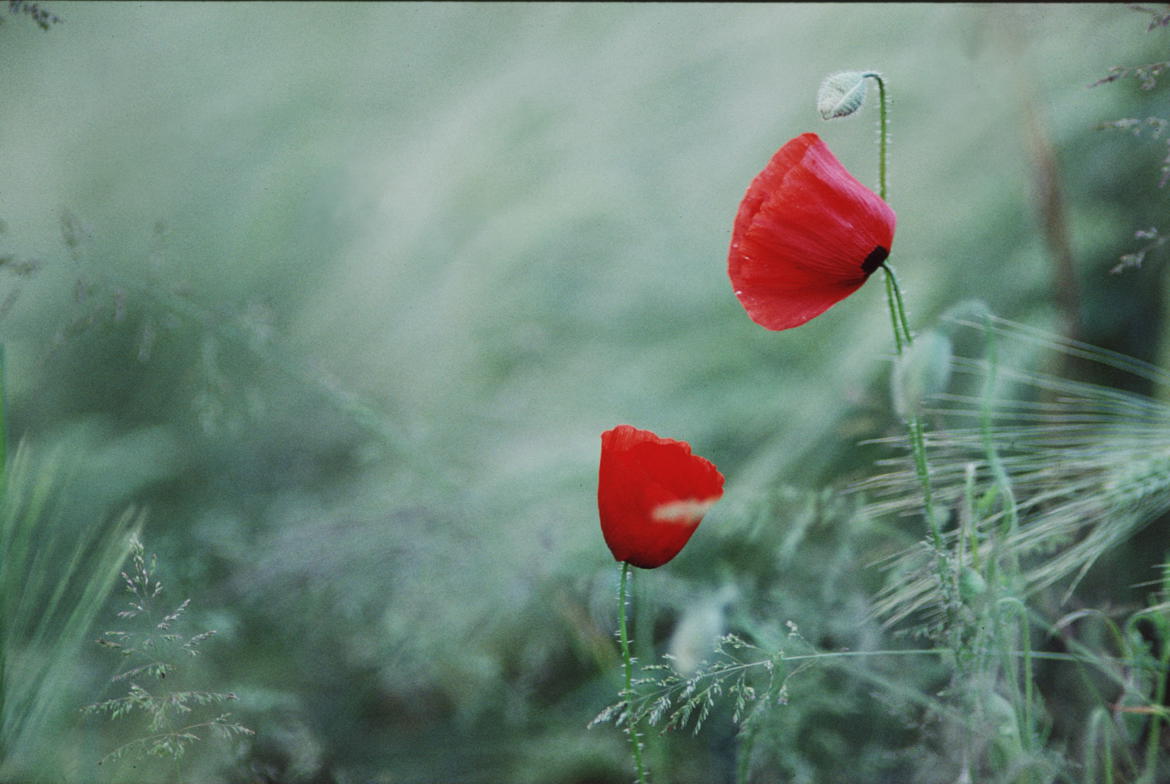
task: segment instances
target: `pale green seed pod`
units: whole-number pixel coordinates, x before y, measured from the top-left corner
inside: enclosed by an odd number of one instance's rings
[[[676,671],[685,676],[689,676],[696,672],[706,659],[711,656],[716,641],[727,631],[726,616],[730,605],[738,593],[733,585],[724,585],[719,591],[691,604],[683,614],[673,634],[668,647]]]
[[[1019,734],[1016,711],[1008,700],[1000,694],[993,692],[984,696],[983,707],[984,714],[994,730],[1002,741],[1013,741],[1018,742]]]
[[[847,71],[831,75],[824,80],[818,92],[817,107],[823,119],[827,120],[850,115],[859,109],[864,103],[867,88],[866,79],[871,72]]]
[[[921,334],[905,352],[896,359],[891,377],[891,394],[895,411],[904,420],[920,415],[925,399],[946,389],[949,382],[953,355],[951,341],[941,333],[932,330]]]
[[[963,568],[959,576],[959,592],[962,599],[966,602],[971,603],[984,595],[987,590],[987,586],[985,578],[976,570],[968,566]]]

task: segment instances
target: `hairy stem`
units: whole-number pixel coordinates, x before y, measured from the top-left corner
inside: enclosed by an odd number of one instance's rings
[[[923,491],[923,508],[933,545],[938,552],[940,577],[944,582],[944,589],[951,585],[950,570],[944,557],[942,532],[935,513],[929,467],[926,450],[924,426],[916,413],[907,420],[907,427],[917,476]],[[889,265],[883,263],[887,290],[887,298],[897,352],[900,357],[913,343],[913,338],[910,330],[904,302],[896,275]]]
[[[887,200],[888,190],[887,172],[888,168],[888,103],[885,84],[879,73],[870,72],[865,75],[875,80],[878,86],[879,94],[879,195],[883,201]]]
[[[627,611],[630,564],[623,561],[619,593],[619,633],[624,669],[624,685],[623,698],[626,704],[627,725],[626,730],[631,742],[631,747],[639,784],[646,784],[647,780],[642,758],[640,742],[638,736],[636,722],[632,709],[632,675],[633,669],[627,627]]]
[[[942,533],[935,513],[928,460],[926,452],[924,428],[920,418],[916,413],[906,422],[917,476],[923,491],[923,508],[932,542],[937,554],[939,576],[943,590],[949,601],[952,585],[951,571],[945,555]],[[883,262],[888,306],[897,354],[901,356],[914,342],[900,286],[893,268]],[[879,195],[884,202],[888,196],[888,97],[884,80],[875,72],[869,72],[865,75],[876,80],[879,90]]]
[[[897,285],[893,271],[889,266],[883,265],[883,270],[885,274],[885,284],[888,310],[890,315],[897,355],[901,355],[906,347],[898,315],[899,310],[896,298]]]

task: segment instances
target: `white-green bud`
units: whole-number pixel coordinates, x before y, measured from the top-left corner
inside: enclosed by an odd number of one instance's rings
[[[737,591],[733,585],[725,584],[719,591],[691,604],[683,614],[675,629],[669,644],[669,650],[675,670],[685,676],[693,675],[711,654],[714,642],[726,632],[726,616],[730,605],[736,597]]]
[[[966,602],[971,603],[983,596],[987,590],[987,586],[985,578],[977,571],[973,567],[967,566],[962,569],[959,576],[959,590],[961,598]]]
[[[891,377],[891,394],[895,411],[902,418],[909,419],[920,414],[924,400],[945,390],[949,381],[953,354],[950,340],[939,332],[931,330],[919,335],[908,349],[896,359]]]
[[[1017,722],[1017,714],[1009,701],[998,693],[992,692],[984,697],[983,708],[986,718],[1002,740],[1018,740],[1019,728]]]
[[[817,99],[817,107],[823,119],[827,120],[850,115],[859,109],[864,103],[867,87],[866,80],[873,72],[847,71],[833,74],[826,78],[819,89]]]

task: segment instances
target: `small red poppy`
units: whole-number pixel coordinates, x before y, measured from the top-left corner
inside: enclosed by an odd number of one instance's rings
[[[889,255],[895,228],[895,213],[886,202],[851,175],[816,134],[805,133],[782,146],[748,188],[735,220],[727,265],[734,292],[752,320],[767,329],[778,330],[801,326],[859,288]]]
[[[722,496],[724,477],[711,462],[692,453],[689,443],[658,437],[652,432],[627,425],[620,425],[603,433],[598,484],[598,506],[603,536],[615,559],[648,569],[663,565],[675,557],[688,541],[707,510]]]

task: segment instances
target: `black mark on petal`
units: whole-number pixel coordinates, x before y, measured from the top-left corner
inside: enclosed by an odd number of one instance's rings
[[[889,255],[889,250],[883,246],[877,245],[870,253],[862,263],[861,267],[863,271],[867,276],[873,273],[876,269],[882,265]]]

